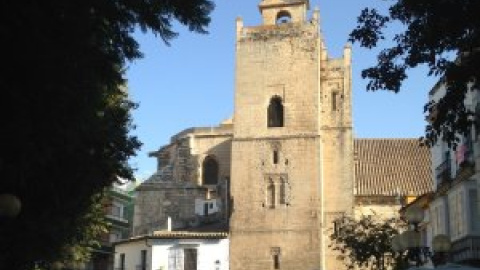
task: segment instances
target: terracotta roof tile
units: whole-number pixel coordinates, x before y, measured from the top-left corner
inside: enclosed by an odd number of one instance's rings
[[[149,235],[142,235],[131,237],[127,239],[120,240],[113,243],[115,245],[119,245],[127,243],[134,242],[144,241],[150,239],[224,239],[228,238],[228,232],[223,231],[213,232],[203,232],[181,231],[156,231]]]
[[[394,196],[397,195],[420,195],[432,191],[433,186],[431,172],[431,163],[430,152],[428,148],[420,146],[418,139],[355,139],[354,143],[355,157],[355,195],[363,196],[368,195]]]
[[[196,239],[210,239],[215,238],[213,239],[222,238],[227,238],[228,236],[228,232],[221,232],[223,231],[215,232],[203,232],[181,231],[156,231],[153,233],[153,237],[158,238],[175,238]]]

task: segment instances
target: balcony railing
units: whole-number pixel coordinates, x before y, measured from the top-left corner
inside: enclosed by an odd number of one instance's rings
[[[480,237],[476,236],[468,236],[464,238],[453,242],[452,245],[452,258],[454,262],[471,261],[480,259]]]
[[[135,270],[146,270],[148,269],[148,265],[146,264],[142,264],[140,265],[136,265],[136,266]]]
[[[448,159],[443,162],[435,169],[436,181],[439,184],[437,185],[441,185],[452,180],[451,177],[451,161],[452,160]]]
[[[459,146],[456,153],[457,162],[459,166],[454,180],[457,182],[463,181],[468,179],[474,174],[475,162],[474,163],[473,149],[471,145],[471,143],[466,143]]]
[[[106,214],[106,217],[112,220],[114,220],[124,223],[128,223],[128,220],[121,216],[117,215],[110,214]]]

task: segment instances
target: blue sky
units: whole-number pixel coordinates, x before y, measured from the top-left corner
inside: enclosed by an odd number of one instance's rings
[[[171,136],[187,128],[197,126],[216,126],[219,122],[233,115],[235,18],[241,16],[245,26],[260,25],[261,19],[257,6],[260,0],[217,0],[208,35],[203,35],[189,32],[181,25],[175,25],[175,30],[179,31],[180,36],[172,41],[170,48],[151,34],[135,34],[145,57],[130,64],[127,71],[129,93],[134,101],[139,103],[139,108],[133,113],[134,123],[138,128],[133,132],[144,144],[137,156],[129,161],[137,170],[137,177],[140,181],[156,171],[156,160],[148,157],[148,153],[155,150],[168,143]],[[427,77],[425,69],[418,69],[408,73],[409,77],[398,94],[383,91],[369,92],[365,91],[367,82],[360,77],[361,70],[374,64],[377,50],[368,50],[353,44],[353,108],[355,137],[370,138],[388,138],[419,137],[423,134],[425,124],[423,110],[423,106],[427,99],[427,93],[435,82],[435,78]],[[375,7],[383,9],[393,1],[375,0],[310,0],[311,10],[317,5],[320,10],[321,27],[330,57],[340,57],[349,33],[356,26],[356,19],[363,7]]]

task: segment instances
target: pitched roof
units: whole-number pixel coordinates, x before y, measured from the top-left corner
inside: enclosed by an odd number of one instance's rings
[[[431,156],[428,147],[421,147],[418,139],[355,139],[354,143],[355,163],[355,195],[360,196],[373,196],[420,195],[432,191],[433,187],[431,171]]]

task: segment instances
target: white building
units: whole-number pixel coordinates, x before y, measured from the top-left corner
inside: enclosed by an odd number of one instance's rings
[[[117,242],[115,246],[115,260],[114,269],[117,270],[229,270],[229,246],[228,233],[224,232],[208,232],[174,231],[158,231],[152,235],[135,237],[124,241]]]
[[[451,261],[479,265],[480,257],[480,232],[479,197],[478,190],[480,183],[480,132],[476,129],[467,135],[462,137],[456,149],[450,147],[440,139],[431,149],[432,159],[432,171],[434,179],[434,192],[427,206],[427,213],[428,219],[425,223],[427,235],[427,243],[431,243],[432,237],[439,234],[449,235],[452,242]],[[480,97],[478,91],[469,91],[466,96],[465,101],[466,108],[475,112],[480,112]],[[429,93],[430,100],[436,101],[445,95],[446,89],[443,83],[439,81]],[[435,117],[435,110],[429,117]]]

